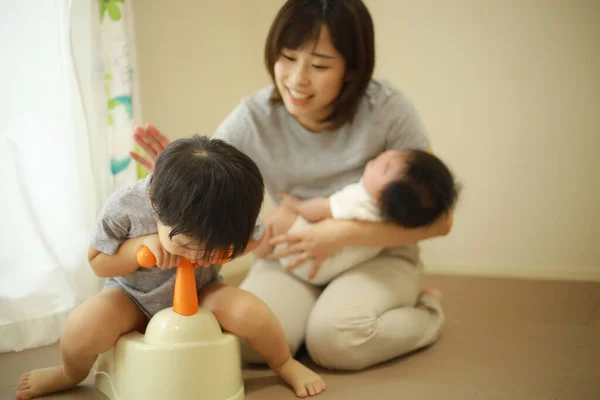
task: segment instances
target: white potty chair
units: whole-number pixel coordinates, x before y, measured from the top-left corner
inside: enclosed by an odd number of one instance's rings
[[[146,329],[146,333],[131,332],[122,336],[113,348],[99,356],[95,373],[95,386],[111,400],[244,400],[244,388],[241,372],[241,357],[238,337],[222,331],[215,317],[210,311],[199,308],[192,263],[185,259],[177,268],[176,282],[173,308],[164,309],[153,316]],[[155,266],[154,256],[143,247],[138,254],[138,262],[143,266]]]

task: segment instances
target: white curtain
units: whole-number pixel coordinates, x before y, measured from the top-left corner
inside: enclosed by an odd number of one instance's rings
[[[0,67],[0,225],[0,352],[19,350],[57,342],[66,317],[71,310],[100,289],[102,282],[94,276],[87,264],[87,248],[94,229],[97,215],[105,200],[117,188],[136,179],[135,165],[124,157],[132,147],[131,136],[133,124],[139,121],[139,108],[136,97],[135,63],[131,19],[131,5],[119,0],[20,0],[5,4],[0,15],[0,48],[3,52]]]

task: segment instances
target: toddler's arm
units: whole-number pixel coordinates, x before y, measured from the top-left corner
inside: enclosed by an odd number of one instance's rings
[[[96,275],[104,278],[129,275],[138,269],[139,265],[136,259],[137,250],[142,247],[145,236],[125,240],[114,255],[110,255],[103,253],[92,247],[88,248],[88,260],[91,267]]]
[[[269,227],[259,218],[257,221],[254,233],[252,236],[245,249],[243,255],[247,254],[252,253],[258,258],[262,258],[268,254],[272,251],[271,247],[273,247],[268,244],[268,240],[271,236],[267,234],[269,229]]]
[[[247,247],[251,249],[248,251],[247,249],[246,253],[251,251],[256,258],[263,258],[272,252],[275,246],[270,245],[268,241],[269,241],[269,235],[265,234],[261,240],[255,241],[251,241]]]

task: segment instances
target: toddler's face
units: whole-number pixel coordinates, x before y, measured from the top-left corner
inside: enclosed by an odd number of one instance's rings
[[[169,235],[173,228],[164,225],[160,222],[157,223],[159,239],[165,250],[172,254],[184,257],[201,266],[208,266],[214,263],[217,258],[217,254],[212,255],[209,260],[205,260],[205,255],[200,242],[189,236],[181,234],[176,235],[169,239]]]
[[[398,179],[403,175],[407,165],[406,161],[407,152],[398,150],[388,150],[383,152],[378,156],[367,163],[363,175],[363,183],[367,192],[376,200],[378,200],[383,189],[392,181]]]

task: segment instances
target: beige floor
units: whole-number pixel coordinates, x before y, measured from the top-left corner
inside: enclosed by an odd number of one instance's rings
[[[358,373],[339,373],[322,371],[329,388],[318,398],[351,400],[378,399],[511,400],[531,399],[550,400],[600,400],[600,283],[579,283],[438,276],[427,277],[427,283],[440,288],[444,293],[448,321],[442,338],[436,345],[416,353]],[[56,364],[60,360],[56,345],[39,349],[0,355],[0,399],[13,399],[15,381],[28,369]],[[247,400],[282,400],[296,398],[270,371],[263,369],[244,369]],[[46,397],[44,399],[106,399],[103,395],[97,392],[87,380],[85,385],[77,390]]]

